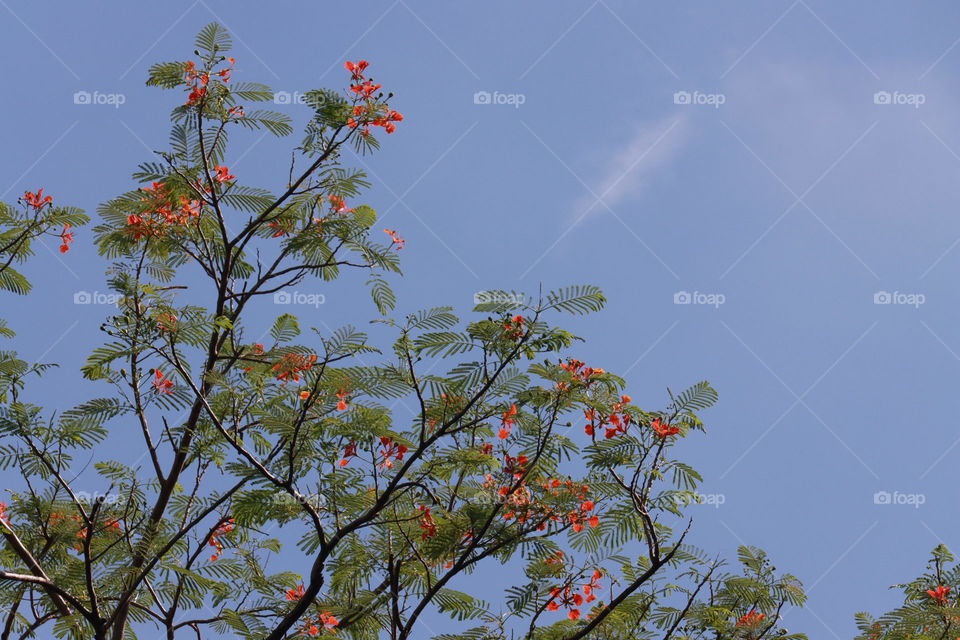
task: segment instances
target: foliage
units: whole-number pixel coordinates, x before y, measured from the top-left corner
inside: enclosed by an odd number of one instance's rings
[[[445,306],[397,318],[387,275],[399,273],[398,251],[405,245],[396,230],[376,231],[376,211],[353,202],[367,185],[363,172],[342,165],[344,147],[363,153],[377,149],[376,127],[390,134],[404,118],[367,74],[367,62],[347,63],[351,86],[344,93],[323,89],[306,94],[311,116],[287,185],[275,191],[242,181],[229,169],[229,133],[258,128],[280,137],[292,132],[286,115],[248,106],[272,100],[267,86],[234,81],[227,32],[211,23],[196,38],[198,60],[157,63],[150,70],[148,85],[183,92],[186,101],[173,109],[169,149],[136,170],[136,187],[102,204],[94,236],[119,302],[81,374],[102,392],[58,416],[8,393],[0,406],[0,464],[25,479],[0,519],[0,599],[8,634],[65,638],[200,637],[279,638],[330,635],[359,639],[424,637],[423,614],[440,612],[453,620],[445,639],[758,638],[781,634],[779,612],[805,599],[796,578],[776,575],[762,551],[740,548],[740,573],[686,543],[685,509],[696,500],[700,475],[675,455],[686,438],[705,429],[699,414],[717,400],[705,381],[671,398],[661,411],[635,407],[620,377],[572,358],[578,337],[553,324],[560,315],[598,312],[606,300],[595,286],[571,286],[536,297],[489,290],[465,321]],[[259,302],[308,278],[329,281],[363,271],[382,324],[395,335],[391,345],[375,345],[356,327],[307,332],[293,315],[277,316],[264,342],[250,336],[249,313]],[[22,294],[28,288],[9,266],[29,254],[31,239],[60,225],[85,222],[77,210],[40,207],[31,218],[0,210],[9,243],[0,285]],[[126,443],[137,433],[145,463],[130,465],[99,456],[100,444],[117,437]],[[508,575],[500,601],[488,602],[469,592],[471,576]],[[81,463],[92,456],[102,489],[93,500],[77,489]],[[19,385],[29,368],[10,359],[0,371]],[[187,288],[207,304],[188,304],[181,294]],[[415,408],[394,413],[398,399]]]

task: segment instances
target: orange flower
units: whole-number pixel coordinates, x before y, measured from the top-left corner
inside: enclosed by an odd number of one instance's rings
[[[355,457],[357,454],[357,446],[355,442],[350,442],[345,446],[344,453],[344,458],[339,461],[339,466],[344,467],[348,465],[350,457]]]
[[[515,422],[515,417],[517,414],[517,409],[515,404],[512,404],[509,410],[503,414],[502,421],[502,425],[498,435],[500,439],[506,439],[510,434],[511,429]]]
[[[740,627],[745,626],[753,626],[759,624],[765,618],[765,614],[756,612],[755,610],[751,610],[737,621],[736,626]]]
[[[405,240],[399,237],[397,230],[384,229],[383,231],[388,234],[391,238],[391,246],[393,246],[398,250],[403,249],[405,244]]]
[[[680,431],[679,427],[672,426],[658,418],[651,422],[651,427],[654,431],[657,437],[663,440],[671,436],[678,434]]]
[[[219,537],[229,533],[234,529],[234,518],[229,518],[219,524],[210,535],[208,542],[208,545],[215,547],[217,551],[210,557],[211,561],[216,561],[219,557],[223,550],[224,546],[218,539]]]
[[[156,369],[153,384],[156,392],[168,395],[172,394],[172,388],[174,384],[172,380],[167,379],[161,371]]]
[[[60,235],[61,240],[62,244],[60,245],[59,249],[61,253],[65,253],[70,250],[69,244],[74,241],[73,233],[68,231],[71,227],[71,224],[64,224],[63,229]]]
[[[215,168],[216,174],[213,179],[217,182],[222,183],[230,181],[235,180],[236,176],[229,173],[229,168],[225,166],[216,166]]]
[[[345,69],[351,73],[354,80],[360,80],[364,79],[363,71],[370,65],[366,60],[361,60],[355,63],[349,61],[344,64]]]
[[[348,406],[346,400],[349,394],[346,390],[340,388],[336,395],[339,401],[336,407],[337,411],[343,411],[347,410]]]
[[[305,593],[304,586],[303,584],[299,584],[296,589],[290,589],[286,591],[286,599],[289,601],[296,601],[300,599]]]
[[[950,587],[946,587],[941,585],[932,590],[927,590],[926,593],[941,606],[946,606],[949,593],[952,589]]]
[[[24,198],[23,198],[27,205],[38,211],[47,205],[51,204],[54,199],[50,196],[43,196],[43,189],[41,188],[35,193],[28,191],[25,192]]]

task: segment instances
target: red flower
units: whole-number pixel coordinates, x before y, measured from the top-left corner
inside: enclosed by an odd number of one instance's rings
[[[941,586],[936,587],[934,590],[927,590],[926,593],[941,606],[946,606],[947,602],[947,598],[951,589],[950,587]]]
[[[515,422],[514,418],[517,414],[517,409],[515,404],[512,404],[509,410],[502,415],[502,425],[498,435],[500,439],[506,439],[510,434],[511,429]]]
[[[230,63],[229,67],[218,72],[217,73],[221,78],[224,83],[229,82],[233,68],[235,64],[235,59],[231,57],[225,59]]]
[[[336,397],[340,400],[335,408],[339,411],[343,411],[347,410],[348,406],[346,400],[349,394],[346,390],[341,389],[337,392]]]
[[[289,601],[296,601],[303,597],[305,593],[304,586],[303,584],[299,584],[296,589],[290,589],[286,591],[286,599]]]
[[[335,213],[350,213],[354,211],[353,209],[347,208],[344,198],[334,195],[329,195],[328,198],[331,204],[331,211]]]
[[[68,230],[72,227],[70,224],[64,224],[63,229],[60,235],[61,240],[62,244],[61,244],[59,249],[61,253],[65,253],[70,250],[69,244],[74,241],[73,233]]]
[[[230,181],[235,180],[236,176],[229,173],[229,168],[225,166],[215,166],[216,174],[213,179],[217,182],[222,183]]]
[[[211,561],[216,561],[223,549],[223,545],[218,539],[219,537],[229,533],[234,529],[234,518],[229,518],[218,525],[210,535],[208,542],[208,545],[215,547],[217,551],[210,557]]]
[[[755,610],[752,610],[740,618],[736,624],[737,627],[748,626],[753,626],[759,624],[765,618],[765,614],[756,612]]]
[[[345,69],[351,73],[354,80],[359,80],[364,79],[363,71],[370,65],[366,60],[361,60],[356,63],[350,62],[349,61],[344,64]]]
[[[678,427],[672,426],[664,422],[659,417],[651,422],[651,426],[657,436],[661,439],[665,439],[671,436],[678,434],[680,430]]]
[[[155,376],[153,381],[153,385],[156,392],[168,395],[172,394],[172,388],[174,384],[172,380],[167,379],[161,371],[158,368],[155,372]]]
[[[382,230],[391,237],[391,246],[395,246],[396,249],[399,250],[403,249],[405,244],[405,240],[399,237],[397,231],[388,229]]]
[[[8,524],[9,524],[9,517],[6,512],[8,507],[4,502],[0,502],[0,520]]]
[[[395,443],[392,438],[385,436],[381,436],[380,441],[384,448],[381,452],[385,460],[380,465],[380,469],[392,469],[395,460],[401,461],[408,449],[405,445]]]
[[[287,353],[270,370],[279,371],[276,377],[280,381],[286,383],[289,379],[299,383],[300,377],[299,373],[302,371],[310,370],[318,357],[314,354],[307,356],[295,353]]]
[[[339,466],[344,467],[349,463],[349,458],[357,455],[356,450],[357,450],[357,446],[355,442],[350,442],[345,446],[344,453],[344,458],[339,461]]]
[[[50,196],[43,196],[43,190],[41,187],[36,194],[29,191],[25,192],[24,198],[23,198],[27,205],[38,211],[46,205],[52,204],[53,198]]]
[[[421,537],[424,541],[436,535],[437,531],[436,525],[431,513],[431,509],[422,505],[418,508],[422,513],[420,520],[420,528],[422,532]]]
[[[521,339],[524,333],[524,328],[525,320],[523,316],[519,315],[514,317],[511,319],[505,320],[503,326],[508,337],[514,341],[517,341]]]

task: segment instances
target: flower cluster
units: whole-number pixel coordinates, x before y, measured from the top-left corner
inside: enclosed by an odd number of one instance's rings
[[[82,527],[76,534],[77,542],[75,543],[74,548],[77,552],[81,552],[84,547],[84,542],[91,537],[88,527]],[[103,531],[118,533],[121,531],[121,526],[118,520],[110,518],[104,521]],[[79,517],[74,518],[79,521]]]
[[[157,315],[156,322],[157,330],[161,332],[172,332],[176,331],[178,324],[178,318],[173,314],[168,312],[164,312]]]
[[[218,538],[234,530],[234,518],[229,518],[216,527],[210,535],[208,542],[208,545],[213,547],[217,550],[210,558],[211,561],[215,561],[219,559],[224,547]]]
[[[310,370],[317,359],[317,355],[313,354],[307,356],[295,353],[287,353],[270,369],[277,372],[276,379],[285,383],[291,380],[295,382],[300,382],[300,372]]]
[[[348,405],[346,401],[350,393],[341,387],[336,394],[338,401],[336,408],[339,411],[344,411],[348,409]]]
[[[590,408],[584,410],[584,414],[589,423],[583,428],[587,435],[594,437],[597,429],[605,427],[604,438],[609,439],[626,433],[632,420],[631,414],[624,412],[624,406],[632,400],[630,396],[622,395],[619,402],[614,403],[609,414],[605,416],[594,409]]]
[[[59,248],[60,253],[64,253],[68,252],[70,248],[69,246],[74,240],[73,233],[69,231],[71,224],[64,224],[63,228],[60,234],[61,244]]]
[[[366,78],[364,72],[369,65],[368,61],[362,60],[355,63],[347,61],[344,66],[351,74],[352,83],[349,90],[353,93],[353,102],[352,115],[346,123],[352,129],[360,128],[360,134],[364,136],[370,136],[370,127],[381,126],[389,135],[396,130],[396,123],[404,119],[403,115],[392,109],[381,99],[383,94],[378,91],[383,87]]]
[[[53,199],[52,196],[43,196],[43,189],[41,188],[35,193],[28,191],[25,192],[23,199],[27,206],[32,208],[37,211],[39,211],[45,206],[52,204]]]
[[[510,319],[505,320],[503,326],[506,336],[511,340],[516,342],[523,338],[524,332],[525,319],[522,315],[518,315]]]
[[[404,456],[409,451],[405,445],[394,442],[393,439],[387,436],[381,436],[379,440],[381,444],[384,448],[380,451],[384,459],[380,466],[381,469],[392,469],[395,461],[402,461]]]
[[[535,503],[534,494],[527,485],[524,477],[527,471],[528,456],[522,455],[515,457],[505,454],[503,473],[513,480],[508,484],[502,485],[496,481],[492,475],[488,474],[481,486],[488,489],[497,487],[496,494],[508,508],[501,517],[506,520],[515,520],[521,524],[531,521],[538,521],[537,530],[545,530],[548,521],[569,523],[574,532],[580,532],[587,526],[593,528],[599,526],[599,517],[592,513],[595,507],[594,502],[587,497],[591,490],[585,485],[578,485],[571,480],[547,479],[540,484],[545,493],[557,497],[571,497],[581,502],[577,508],[568,512],[561,512],[549,506]]]
[[[173,393],[172,389],[174,385],[173,381],[165,377],[165,375],[158,369],[155,370],[153,384],[154,390],[159,394],[171,395]]]
[[[421,539],[424,541],[431,537],[435,536],[437,532],[436,524],[432,516],[431,509],[423,505],[421,505],[418,510],[421,512],[420,519]]]
[[[9,517],[6,512],[8,507],[6,503],[0,502],[0,520],[8,524],[10,523]]]
[[[758,625],[766,618],[765,614],[757,612],[756,610],[751,610],[739,619],[736,624],[737,627],[753,627]]]
[[[680,429],[678,427],[669,425],[669,423],[665,422],[659,418],[657,418],[651,422],[651,426],[656,436],[662,440],[664,440],[679,433]]]
[[[315,619],[307,619],[301,631],[302,634],[308,636],[317,636],[324,630],[329,630],[335,633],[339,621],[328,610],[322,613]]]
[[[189,94],[185,106],[191,106],[196,105],[207,95],[207,91],[211,75],[207,72],[198,70],[194,61],[187,61],[184,66],[184,79],[188,85]],[[230,63],[230,66],[214,73],[213,75],[218,76],[224,83],[229,82],[235,62],[234,58],[230,57],[225,59]]]
[[[947,606],[947,601],[951,588],[940,585],[933,589],[925,591],[939,606]]]
[[[587,367],[583,362],[575,359],[568,358],[566,362],[559,362],[560,368],[568,372],[574,380],[583,384],[588,387],[594,382],[597,377],[606,373],[604,369]],[[555,387],[561,391],[567,390],[570,385],[566,382],[558,382]]]
[[[593,602],[596,598],[595,591],[600,588],[599,582],[603,575],[602,571],[598,569],[593,572],[589,582],[585,583],[578,589],[576,584],[570,584],[560,587],[556,587],[551,590],[551,597],[547,604],[547,610],[556,611],[563,607],[568,609],[567,617],[572,620],[580,619],[581,613],[579,607],[586,603]]]
[[[384,229],[383,231],[389,235],[391,239],[391,246],[398,250],[398,251],[403,249],[405,245],[405,239],[401,238],[396,230]]]
[[[140,214],[130,214],[127,218],[127,229],[135,241],[148,237],[162,237],[169,231],[183,226],[200,216],[202,209],[201,201],[182,196],[174,199],[167,184],[160,182],[153,182],[150,187],[142,187],[143,196],[141,200],[145,205],[145,210]]]
[[[349,458],[357,456],[357,444],[352,441],[345,446],[344,451],[343,458],[339,462],[339,466],[343,467],[347,466],[349,462]]]
[[[299,584],[296,589],[292,589],[286,590],[285,596],[288,601],[296,601],[303,597],[305,593],[304,586],[303,584]]]
[[[501,419],[501,428],[498,434],[499,439],[506,439],[510,434],[512,426],[515,424],[515,418],[517,414],[517,409],[515,404],[511,404],[510,409],[504,413]]]

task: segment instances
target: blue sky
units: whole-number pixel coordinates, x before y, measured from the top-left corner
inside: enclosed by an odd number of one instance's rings
[[[366,200],[407,239],[404,280],[397,285],[404,310],[449,303],[466,312],[479,289],[529,290],[586,282],[603,287],[611,302],[606,312],[570,323],[586,339],[580,359],[626,375],[636,402],[652,410],[665,405],[665,392],[708,378],[720,392],[721,403],[705,415],[710,433],[684,442],[683,453],[707,478],[702,493],[723,496],[723,505],[694,507],[696,544],[730,554],[741,542],[761,546],[810,587],[810,609],[788,613],[789,627],[819,637],[850,638],[854,611],[885,611],[897,598],[886,587],[919,574],[934,544],[957,544],[953,466],[959,437],[954,410],[960,362],[960,215],[960,134],[956,77],[960,62],[960,9],[952,1],[837,3],[824,0],[640,3],[617,0],[557,3],[392,1],[360,3],[268,2],[52,3],[0,0],[0,58],[7,92],[0,129],[0,194],[7,203],[36,186],[86,210],[130,187],[129,171],[165,145],[167,116],[176,96],[142,86],[149,63],[188,57],[195,31],[216,19],[234,31],[238,75],[290,94],[344,83],[343,60],[365,58],[407,118],[376,155],[357,160],[374,182]],[[78,401],[91,392],[75,377],[109,306],[73,303],[76,292],[106,292],[101,263],[85,229],[65,258],[43,249],[27,269],[41,295],[24,300],[3,297],[2,314],[19,333],[19,349],[26,357],[65,364],[49,384],[59,392],[49,406]],[[231,170],[263,187],[283,182],[290,143],[252,135],[235,138]],[[325,305],[293,308],[309,323],[335,325],[368,317],[370,310],[348,287],[303,285],[299,292],[325,294]],[[879,491],[923,505],[876,504]],[[296,104],[279,104],[301,125],[306,111]],[[124,104],[76,104],[77,91],[102,101]]]

